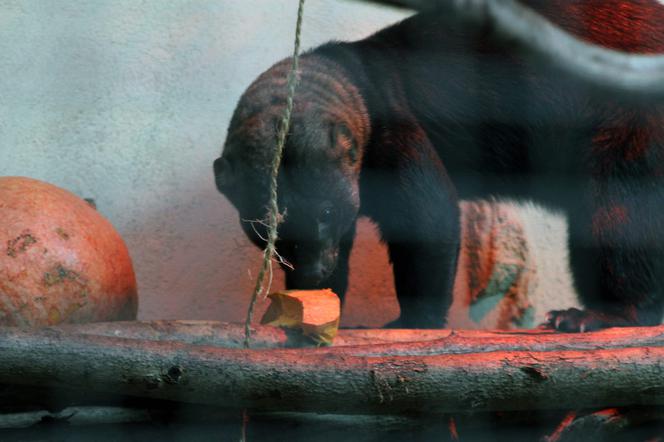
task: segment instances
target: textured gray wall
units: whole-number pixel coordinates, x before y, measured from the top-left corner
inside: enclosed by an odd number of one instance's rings
[[[239,96],[253,78],[277,60],[291,54],[297,2],[293,0],[48,0],[0,0],[0,175],[24,175],[51,182],[86,197],[95,197],[100,211],[107,216],[125,238],[133,258],[140,289],[140,318],[200,318],[239,320],[243,316],[260,255],[242,236],[233,210],[214,188],[211,163],[220,152],[229,119]],[[403,11],[364,5],[359,2],[308,0],[306,7],[302,47],[311,47],[331,39],[358,39],[405,16]],[[385,259],[376,263],[355,292],[374,290],[373,284],[385,285]],[[394,305],[377,320],[382,321],[397,313]],[[366,223],[362,231],[372,230]]]

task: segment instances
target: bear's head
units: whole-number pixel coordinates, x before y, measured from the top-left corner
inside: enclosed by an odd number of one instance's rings
[[[354,226],[360,207],[359,183],[363,152],[369,136],[369,123],[365,106],[357,90],[332,63],[318,57],[302,57],[299,73],[300,77],[288,133],[278,174],[278,203],[280,218],[276,248],[287,269],[286,277],[289,288],[324,288],[336,267],[341,241],[354,234]],[[222,156],[214,162],[215,179],[218,188],[238,210],[242,228],[252,242],[261,248],[266,246],[268,209],[271,170],[286,104],[286,77],[291,61],[285,60],[274,66],[259,77],[242,96],[231,121]]]

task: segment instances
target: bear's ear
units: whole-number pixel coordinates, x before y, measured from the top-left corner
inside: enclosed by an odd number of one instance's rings
[[[353,164],[357,163],[359,156],[359,151],[357,143],[353,134],[346,124],[342,123],[338,123],[333,125],[331,133],[332,143],[333,148],[342,148],[345,156],[350,159],[351,163]]]
[[[219,191],[223,193],[229,189],[233,185],[235,178],[233,168],[231,164],[227,159],[223,157],[219,157],[214,161],[213,166],[215,181],[217,187]]]

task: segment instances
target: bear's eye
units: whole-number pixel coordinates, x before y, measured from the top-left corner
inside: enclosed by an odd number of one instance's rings
[[[319,222],[326,224],[329,224],[333,222],[335,216],[335,212],[333,207],[325,207],[320,210],[319,217],[318,216]]]

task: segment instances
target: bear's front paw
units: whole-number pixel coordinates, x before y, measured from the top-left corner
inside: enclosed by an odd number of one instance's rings
[[[613,326],[622,326],[626,325],[624,319],[589,310],[582,310],[574,308],[563,310],[554,310],[547,313],[545,321],[540,327],[547,329],[552,329],[563,332],[585,332],[597,330]]]

